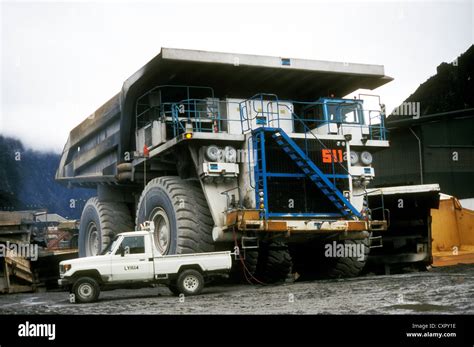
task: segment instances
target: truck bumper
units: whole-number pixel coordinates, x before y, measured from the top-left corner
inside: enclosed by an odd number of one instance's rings
[[[66,287],[71,284],[70,280],[67,278],[62,278],[58,279],[58,285],[61,287]]]
[[[347,220],[324,218],[303,218],[293,217],[263,220],[259,218],[259,210],[240,209],[226,212],[225,227],[214,227],[213,232],[213,240],[216,242],[231,242],[236,239],[239,240],[249,232],[255,236],[265,234],[270,234],[282,236],[290,238],[296,242],[305,241],[309,237],[316,237],[319,235],[332,235],[337,234],[339,238],[350,239],[362,239],[367,237],[367,233],[377,231],[382,232],[387,229],[387,220]]]
[[[314,219],[292,218],[294,217],[264,220],[259,218],[259,211],[255,210],[236,210],[227,213],[226,218],[226,225],[229,230],[234,227],[239,231],[268,232],[286,232],[290,234],[297,233],[308,233],[319,234],[340,232],[374,231],[372,230],[382,231],[387,229],[387,222],[383,220],[377,221],[355,220]]]

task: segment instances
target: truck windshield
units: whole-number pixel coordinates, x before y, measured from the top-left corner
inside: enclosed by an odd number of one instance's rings
[[[110,254],[111,250],[114,249],[116,244],[118,240],[118,236],[116,236],[113,240],[100,254],[101,255],[105,255]]]

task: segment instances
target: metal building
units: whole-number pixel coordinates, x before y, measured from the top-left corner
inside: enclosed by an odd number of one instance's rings
[[[374,185],[379,187],[386,186],[420,184],[439,183],[443,193],[456,196],[460,199],[474,198],[474,107],[461,110],[425,115],[416,119],[412,117],[393,117],[388,117],[386,123],[389,132],[390,148],[374,154],[374,166],[378,169]]]

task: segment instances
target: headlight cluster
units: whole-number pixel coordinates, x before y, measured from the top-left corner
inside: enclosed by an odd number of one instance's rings
[[[368,151],[364,151],[359,154],[358,152],[351,151],[350,154],[350,161],[352,166],[354,166],[360,163],[363,165],[367,166],[371,164],[373,160],[372,154]]]
[[[237,152],[235,148],[231,146],[226,146],[223,148],[221,148],[215,145],[211,145],[206,148],[205,154],[207,159],[212,162],[220,162],[235,163],[237,160]]]
[[[69,264],[60,264],[60,274],[62,274],[66,272],[71,269],[71,265]]]

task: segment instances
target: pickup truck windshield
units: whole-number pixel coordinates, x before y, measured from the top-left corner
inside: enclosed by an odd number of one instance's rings
[[[118,236],[116,236],[113,240],[100,254],[101,255],[103,255],[110,254],[111,250],[116,247],[115,246],[117,242],[118,238]]]

